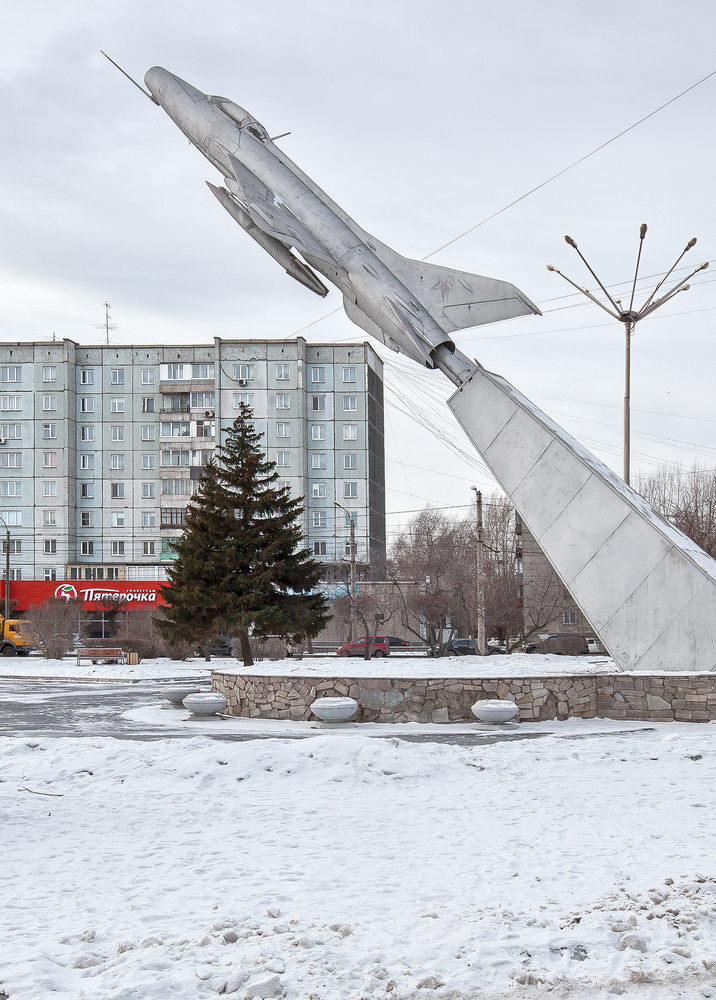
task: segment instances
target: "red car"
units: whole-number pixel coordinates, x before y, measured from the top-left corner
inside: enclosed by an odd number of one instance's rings
[[[337,651],[337,655],[346,657],[351,656],[365,656],[366,646],[366,637],[358,637],[352,641],[341,646]],[[383,636],[376,636],[373,640],[372,656],[377,657],[382,657],[389,654],[390,648],[387,637]]]

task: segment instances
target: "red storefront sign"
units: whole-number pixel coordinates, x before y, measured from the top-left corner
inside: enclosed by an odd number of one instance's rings
[[[10,580],[10,599],[18,602],[15,611],[26,611],[33,605],[41,605],[48,597],[67,598],[82,598],[85,608],[93,610],[101,610],[104,605],[117,603],[130,610],[167,604],[162,597],[162,591],[168,584],[164,582],[142,581],[104,581],[14,581]],[[4,580],[0,596],[4,600]]]

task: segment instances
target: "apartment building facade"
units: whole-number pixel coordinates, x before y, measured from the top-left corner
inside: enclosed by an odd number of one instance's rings
[[[382,363],[369,344],[309,345],[303,338],[287,341],[216,340],[212,344],[179,346],[84,347],[72,341],[0,344],[0,516],[10,532],[10,580],[163,580],[204,465],[244,403],[252,407],[256,429],[262,434],[265,452],[294,496],[305,497],[303,530],[307,546],[324,566],[326,580],[344,578],[349,554],[350,519],[354,521],[358,562],[366,576],[382,576],[385,558],[385,513]]]

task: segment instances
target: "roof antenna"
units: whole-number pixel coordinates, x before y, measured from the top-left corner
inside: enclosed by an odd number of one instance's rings
[[[106,345],[109,345],[110,341],[109,336],[111,331],[119,329],[119,326],[115,324],[110,324],[110,318],[109,309],[111,305],[109,302],[105,301],[103,305],[105,309],[105,322],[101,324],[93,324],[94,327],[98,329],[105,330],[106,340]]]
[[[101,54],[106,58],[146,96],[154,103],[159,106],[159,102],[155,99],[153,95],[147,91],[139,84],[110,57],[100,49]]]

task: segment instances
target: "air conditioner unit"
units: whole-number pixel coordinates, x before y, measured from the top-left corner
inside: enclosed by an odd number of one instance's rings
[[[215,415],[215,411],[212,411],[209,410],[205,411],[204,416],[207,418],[213,418]]]
[[[6,443],[6,439],[4,438],[0,438],[0,445],[5,445]]]
[[[239,379],[238,382],[239,385],[245,387],[247,384],[247,380],[245,379]]]

